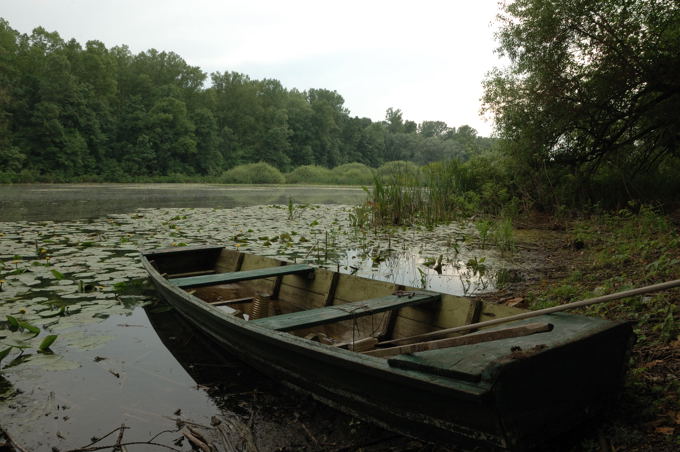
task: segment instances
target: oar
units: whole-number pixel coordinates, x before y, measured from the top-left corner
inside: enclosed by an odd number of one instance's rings
[[[557,306],[486,321],[440,330],[413,336],[380,342],[377,346],[388,345],[393,345],[439,337],[455,333],[461,333],[476,329],[529,318],[595,304],[629,297],[668,289],[680,286],[680,279],[629,290],[579,301]]]
[[[478,332],[466,335],[423,342],[380,349],[376,349],[364,352],[364,354],[377,357],[387,357],[400,354],[412,353],[473,344],[511,338],[521,337],[543,332],[547,332],[552,331],[553,325],[549,323],[536,322],[518,326],[505,328],[499,330]]]

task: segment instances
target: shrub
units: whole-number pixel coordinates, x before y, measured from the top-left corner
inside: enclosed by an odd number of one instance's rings
[[[340,165],[332,169],[333,181],[338,184],[347,185],[368,185],[373,183],[373,170],[367,166],[357,162]]]
[[[295,168],[291,173],[286,175],[286,182],[292,184],[329,184],[333,183],[333,173],[327,168],[315,165],[306,165]]]
[[[281,184],[285,182],[285,178],[279,170],[272,166],[264,162],[245,164],[234,167],[223,173],[221,180],[223,183],[244,184]]]

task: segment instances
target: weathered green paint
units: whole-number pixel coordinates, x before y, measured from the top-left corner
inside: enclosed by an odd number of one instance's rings
[[[423,368],[418,370],[395,367],[385,359],[337,348],[283,332],[258,326],[257,321],[248,321],[225,313],[172,284],[161,275],[170,267],[182,271],[195,271],[199,259],[195,255],[198,251],[184,248],[181,253],[145,253],[142,262],[162,296],[192,323],[219,342],[227,351],[268,375],[308,393],[323,402],[403,434],[448,444],[454,442],[470,449],[509,449],[517,451],[538,447],[543,442],[587,421],[599,413],[619,392],[633,337],[632,326],[626,322],[611,322],[586,317],[552,314],[549,323],[558,324],[557,316],[566,322],[554,342],[543,341],[549,348],[540,350],[522,349],[518,355],[502,355],[497,359],[490,358],[478,381],[437,374]],[[385,293],[382,287],[372,291],[369,284],[385,284],[343,274],[338,283],[335,301],[378,297]],[[320,270],[318,279],[295,287],[294,297],[315,297],[315,306],[321,306],[327,295],[312,291],[331,281],[325,270]],[[441,306],[457,302],[467,311],[471,305],[469,301],[444,295],[440,302],[431,304],[430,321],[434,327],[445,313]],[[428,310],[430,305],[415,308],[405,307],[400,311],[413,311],[409,315],[420,322],[428,321],[418,310]],[[476,359],[485,352],[484,344],[473,344],[475,352],[467,355]],[[495,312],[488,305],[484,304],[484,313]],[[182,268],[183,261],[192,263],[190,268]],[[293,283],[300,283],[299,278],[289,278]],[[245,268],[258,267],[244,262]],[[352,306],[353,302],[335,306]],[[410,320],[399,315],[399,321]]]
[[[395,309],[402,307],[440,300],[440,294],[422,292],[409,295],[393,295],[337,305],[280,315],[254,320],[251,323],[271,329],[282,331],[305,328],[338,321],[350,319]]]
[[[184,289],[231,283],[242,281],[293,274],[306,274],[314,272],[314,268],[303,264],[294,264],[282,266],[243,271],[179,278],[168,279],[170,283],[176,286]]]
[[[611,327],[611,322],[599,319],[586,319],[581,316],[563,313],[557,313],[509,323],[489,330],[521,325],[534,322],[552,323],[554,327],[552,331],[534,335],[490,341],[481,343],[401,355],[388,359],[390,365],[397,368],[415,370],[442,376],[462,379],[468,381],[493,380],[497,374],[494,369],[501,367],[513,359],[522,359],[530,354],[542,353],[582,339]]]

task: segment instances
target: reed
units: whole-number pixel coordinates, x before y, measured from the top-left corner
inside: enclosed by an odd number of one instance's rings
[[[372,188],[369,192],[369,202],[361,209],[371,208],[371,225],[376,226],[425,224],[428,228],[440,223],[450,221],[478,210],[479,205],[478,198],[473,192],[468,190],[470,177],[467,170],[459,161],[434,163],[416,171],[412,165],[401,165],[396,162],[375,174]]]

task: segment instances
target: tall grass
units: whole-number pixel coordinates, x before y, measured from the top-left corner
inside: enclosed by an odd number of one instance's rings
[[[485,173],[479,174],[475,166],[455,160],[444,162],[436,162],[421,168],[407,162],[391,162],[378,170],[374,178],[367,205],[361,208],[369,207],[372,211],[371,222],[374,226],[421,224],[431,227],[437,224],[478,213],[503,214],[506,205],[514,205],[506,190],[498,189],[494,186],[496,181]],[[507,225],[500,225],[497,240],[511,246]],[[483,171],[487,171],[486,165],[478,165]]]

